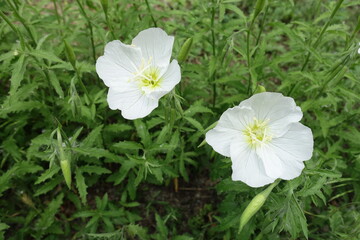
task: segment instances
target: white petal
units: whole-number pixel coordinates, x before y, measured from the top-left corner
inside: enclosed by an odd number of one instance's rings
[[[241,134],[240,132],[236,130],[218,127],[215,127],[215,128],[211,130],[206,133],[206,142],[210,145],[211,145],[214,150],[224,156],[230,157],[230,145],[233,139],[237,137]]]
[[[159,100],[150,98],[145,95],[142,95],[142,96],[132,107],[122,110],[122,114],[124,118],[132,120],[145,117],[146,116],[150,114],[154,109],[158,107],[158,101]]]
[[[253,111],[251,109],[238,107],[234,107],[227,110],[223,113],[218,122],[217,126],[213,129],[207,132],[206,137],[206,142],[213,147],[215,151],[225,156],[230,156],[230,145],[234,138],[243,136],[241,135],[243,130],[254,115]]]
[[[273,150],[269,144],[265,144],[256,148],[256,152],[258,156],[261,160],[263,164],[265,169],[266,175],[272,178],[280,178],[283,174],[284,170],[284,166],[282,162],[279,157],[275,154]]]
[[[133,77],[135,72],[137,72],[137,68],[140,67],[142,57],[140,48],[136,48],[128,45],[126,45],[117,40],[110,42],[105,46],[104,56],[99,57],[96,63],[96,70],[99,76],[104,82],[106,86],[111,87],[120,87],[127,84],[128,80]]]
[[[292,98],[288,97],[284,97],[281,93],[265,92],[256,94],[248,99],[241,102],[239,106],[245,106],[254,109],[256,118],[260,120],[267,120],[271,130],[271,134],[275,136],[280,136],[286,132],[287,132],[289,128],[289,124],[300,121],[302,117],[302,113],[300,107],[297,107],[295,102]]]
[[[232,129],[240,131],[243,131],[249,124],[253,122],[254,115],[254,111],[250,108],[246,107],[242,107],[236,106],[237,107],[230,108],[225,111],[221,116],[217,125],[217,127],[220,127]]]
[[[312,157],[313,149],[313,145],[314,143],[312,134],[311,129],[305,126],[300,123],[293,123],[290,126],[290,130],[281,137],[273,139],[271,142],[272,147],[275,149],[277,154],[282,154],[278,157],[285,159],[290,159],[296,161],[304,161],[308,160]]]
[[[179,64],[178,64],[177,60],[173,60],[165,73],[162,77],[163,80],[162,81],[160,85],[161,89],[169,92],[170,91],[180,82],[181,78],[181,73]]]
[[[303,161],[309,160],[311,158],[313,150],[313,138],[312,134],[311,129],[305,126],[300,123],[293,123],[290,126],[290,130],[281,137],[272,140],[270,144],[271,154],[270,152],[268,156],[276,155],[281,161],[281,166],[283,167],[283,171],[279,177],[280,178],[288,180],[298,177],[301,173],[304,167]],[[278,164],[277,158],[275,163],[274,158],[269,158],[268,161],[274,163],[274,165]]]
[[[126,89],[127,90],[120,91],[115,88],[109,88],[107,99],[110,108],[114,110],[118,109],[122,111],[122,116],[127,119],[135,119],[144,117],[150,114],[158,105],[158,99],[152,99],[148,97],[143,93],[139,87],[134,84],[133,86]]]
[[[150,28],[140,32],[135,38],[134,38],[132,42],[136,47],[140,47],[144,58],[147,60],[151,59],[154,66],[163,67],[169,65],[174,40],[174,36],[168,36],[165,31],[159,28]]]
[[[273,182],[277,179],[267,176],[265,171],[264,166],[261,160],[257,155],[254,149],[251,149],[245,140],[242,141],[233,141],[231,145],[230,149],[232,164],[232,168],[233,172],[232,175],[232,179],[235,181],[239,180],[243,182],[252,187],[261,187]]]

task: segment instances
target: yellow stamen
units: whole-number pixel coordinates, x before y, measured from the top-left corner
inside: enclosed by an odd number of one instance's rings
[[[271,142],[272,138],[272,137],[270,133],[269,134],[268,120],[265,120],[261,121],[254,117],[254,122],[248,125],[244,131],[243,129],[243,132],[250,146],[254,148],[265,143]]]

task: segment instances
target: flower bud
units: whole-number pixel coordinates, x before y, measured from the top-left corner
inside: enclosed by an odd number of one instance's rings
[[[71,189],[71,168],[69,160],[65,159],[66,160],[61,160],[60,163],[61,169],[66,183],[69,189]]]
[[[179,64],[183,63],[186,59],[188,55],[188,54],[190,51],[193,41],[193,39],[192,38],[188,38],[182,46],[179,53],[177,60],[178,60]]]
[[[259,93],[266,92],[266,88],[264,86],[258,85],[254,93],[255,94]]]
[[[71,46],[64,38],[63,43],[64,41],[66,55],[68,59],[69,63],[70,62],[74,69],[76,69],[76,59],[75,54],[72,47]]]
[[[35,208],[35,206],[31,198],[25,193],[21,193],[20,196],[21,201],[25,204],[30,207]]]
[[[277,180],[273,183],[263,191],[255,196],[248,205],[245,209],[240,218],[240,224],[238,232],[239,233],[241,232],[243,228],[247,223],[260,209],[263,205],[274,187],[278,184],[280,180]]]
[[[102,6],[105,14],[107,14],[108,8],[108,0],[100,0]]]
[[[252,20],[253,22],[262,10],[264,7],[266,3],[266,0],[257,0],[255,6],[254,14],[253,16],[253,20]]]

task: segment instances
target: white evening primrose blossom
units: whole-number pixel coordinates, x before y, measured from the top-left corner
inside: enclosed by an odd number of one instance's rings
[[[99,76],[109,88],[107,99],[110,108],[114,110],[118,109],[121,110],[122,116],[127,119],[135,119],[144,117],[148,115],[158,106],[158,102],[160,98],[169,92],[180,82],[181,76],[180,68],[177,60],[170,61],[174,39],[174,36],[168,36],[161,28],[151,28],[140,32],[132,41],[132,45],[127,45],[117,40],[108,43],[105,47],[105,51],[103,56],[99,57],[96,63],[96,70]]]
[[[252,187],[260,187],[273,182],[278,178],[289,180],[298,177],[301,173],[304,167],[303,161],[310,160],[313,150],[313,137],[311,129],[299,123],[302,117],[302,112],[291,97],[285,97],[279,93],[263,92],[252,96],[248,99],[241,102],[239,106],[234,107],[227,110],[223,113],[218,122],[217,126],[206,134],[206,142],[211,145],[215,151],[223,155],[231,158],[232,164],[232,179],[235,181],[241,181]]]

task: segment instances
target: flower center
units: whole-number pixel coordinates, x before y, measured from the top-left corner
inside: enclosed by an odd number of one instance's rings
[[[154,88],[158,86],[160,82],[161,78],[160,77],[160,72],[158,68],[154,67],[150,67],[143,71],[138,80],[142,88],[143,87]]]
[[[244,131],[243,129],[243,133],[246,137],[248,142],[251,147],[257,147],[263,144],[270,142],[272,139],[272,137],[269,132],[268,121],[268,120],[259,121],[258,119],[254,117],[254,122],[248,125]]]
[[[155,88],[159,87],[162,80],[162,78],[160,74],[160,69],[157,67],[152,65],[151,63],[152,59],[146,60],[142,59],[142,63],[140,68],[138,72],[134,73],[135,77],[133,79],[138,85],[141,90],[142,90],[144,94],[148,94],[152,92]]]

